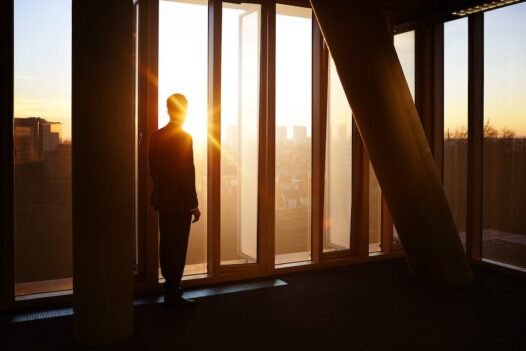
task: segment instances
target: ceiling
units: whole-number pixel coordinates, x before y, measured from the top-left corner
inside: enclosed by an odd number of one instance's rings
[[[483,1],[479,0],[378,0],[378,2],[385,13],[391,16],[396,24],[399,24],[416,20],[425,17],[434,16],[449,17],[451,13],[458,10],[465,9],[490,2],[496,0],[487,0]]]

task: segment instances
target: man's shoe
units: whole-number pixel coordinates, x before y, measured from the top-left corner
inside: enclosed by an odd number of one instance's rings
[[[191,299],[186,299],[181,296],[175,297],[169,297],[165,296],[164,305],[167,308],[185,308],[195,306],[195,301]]]

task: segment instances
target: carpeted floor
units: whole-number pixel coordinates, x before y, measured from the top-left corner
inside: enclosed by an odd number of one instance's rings
[[[136,306],[136,329],[133,338],[119,345],[94,348],[98,350],[329,350],[337,349],[354,350],[526,350],[526,280],[479,268],[474,269],[476,283],[467,289],[439,288],[416,284],[411,279],[405,261],[401,259],[312,272],[305,272],[281,277],[288,285],[200,298],[195,309],[165,311],[159,303]],[[62,317],[53,319],[1,325],[0,350],[68,350],[83,349],[72,340],[72,317]]]

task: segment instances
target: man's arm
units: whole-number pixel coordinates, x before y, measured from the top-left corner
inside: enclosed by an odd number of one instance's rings
[[[150,168],[150,174],[153,180],[156,181],[157,177],[156,164],[157,163],[155,159],[157,152],[157,142],[156,133],[153,133],[150,140],[149,147],[148,157]]]
[[[188,158],[189,162],[187,166],[188,172],[188,177],[187,198],[187,202],[190,208],[190,212],[193,214],[194,218],[193,223],[199,220],[201,214],[198,207],[198,199],[196,189],[196,183],[195,168],[193,154],[193,142],[191,136],[189,139],[189,156]]]
[[[156,208],[158,204],[157,205],[158,199],[157,201],[158,193],[158,171],[157,169],[159,160],[157,160],[158,151],[158,147],[157,134],[153,133],[150,139],[149,146],[148,154],[148,158],[150,169],[150,174],[153,181],[153,188],[150,200],[150,204]]]

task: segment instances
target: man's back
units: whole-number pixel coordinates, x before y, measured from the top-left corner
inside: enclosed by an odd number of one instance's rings
[[[159,211],[174,211],[183,213],[187,213],[198,206],[197,197],[195,187],[195,169],[193,161],[193,155],[192,140],[191,136],[182,130],[181,127],[173,123],[169,123],[168,125],[155,132],[152,136],[150,143],[149,157],[150,163],[150,169],[154,185],[154,190],[152,194],[152,205]]]

